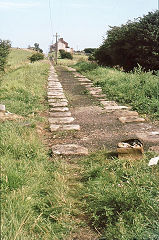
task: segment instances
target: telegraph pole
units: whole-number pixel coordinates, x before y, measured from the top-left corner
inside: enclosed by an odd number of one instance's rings
[[[59,35],[56,33],[57,34],[53,36],[56,37],[56,43],[55,56],[55,62],[57,66],[57,62],[58,52],[58,39]]]

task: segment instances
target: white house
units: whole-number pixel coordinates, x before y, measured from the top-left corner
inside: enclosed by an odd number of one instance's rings
[[[63,38],[60,38],[57,43],[58,45],[58,50],[65,50],[67,52],[73,53],[73,48],[71,48],[69,47],[67,42],[65,42]],[[52,51],[50,52],[55,51],[56,47],[56,43],[50,46],[50,51]]]

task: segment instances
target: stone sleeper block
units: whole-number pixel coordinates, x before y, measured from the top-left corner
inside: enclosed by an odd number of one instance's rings
[[[101,104],[105,106],[118,106],[116,102],[114,101],[108,101],[104,100],[106,101],[100,101]]]
[[[68,102],[66,102],[60,101],[62,102],[58,102],[50,103],[49,101],[49,105],[52,107],[67,107],[68,106]]]
[[[131,116],[127,117],[120,117],[119,120],[121,122],[124,124],[125,123],[138,122],[143,122],[146,120],[144,118],[140,118],[136,116]]]
[[[66,99],[65,95],[59,96],[55,95],[51,95],[46,98],[51,99]]]
[[[79,146],[81,145],[71,144],[65,144],[61,145],[54,145],[52,148],[52,150],[53,154],[60,155],[88,155],[88,149],[84,147]]]
[[[65,112],[69,111],[69,108],[67,107],[57,107],[55,108],[50,108],[50,112]]]
[[[67,117],[55,118],[51,117],[53,118],[49,118],[49,122],[52,124],[56,123],[59,124],[68,124],[74,121],[74,118],[72,117]]]
[[[51,124],[50,127],[51,132],[62,131],[79,131],[80,130],[80,126],[79,125],[69,124],[65,125],[67,124],[63,125]]]
[[[56,96],[54,97],[59,96],[65,97],[65,95],[60,93],[52,94],[54,93],[48,93],[48,96]]]
[[[125,109],[130,109],[130,107],[124,106],[106,106],[108,107],[104,107],[104,109],[109,111],[110,110],[111,111]]]
[[[53,103],[57,103],[64,102],[68,103],[67,99],[56,99],[52,98],[54,99],[48,99],[48,102],[51,103],[52,102]]]
[[[67,111],[69,112],[49,112],[50,117],[70,117],[71,116],[71,112]]]

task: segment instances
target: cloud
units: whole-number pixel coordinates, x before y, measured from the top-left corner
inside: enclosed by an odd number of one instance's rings
[[[29,2],[27,3],[28,2],[23,2],[17,3],[19,2],[13,2],[9,1],[9,2],[0,1],[0,9],[21,9],[33,7],[37,6],[40,4],[37,2]]]

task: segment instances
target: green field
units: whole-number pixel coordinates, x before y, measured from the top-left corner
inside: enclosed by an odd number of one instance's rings
[[[148,167],[148,160],[156,154],[147,152],[143,160],[137,162],[123,161],[116,158],[110,157],[106,150],[95,152],[86,157],[74,158],[63,158],[53,157],[49,145],[49,136],[47,116],[48,108],[46,89],[49,67],[49,63],[47,60],[29,64],[27,59],[31,52],[13,50],[9,58],[11,66],[1,78],[0,85],[0,103],[6,104],[6,110],[24,117],[20,120],[8,121],[0,122],[0,147],[1,173],[1,214],[2,218],[1,223],[2,240],[72,240],[77,238],[77,236],[81,236],[81,240],[91,239],[91,234],[98,235],[97,239],[118,240],[159,240],[159,230],[158,189],[159,175],[158,166]]]

